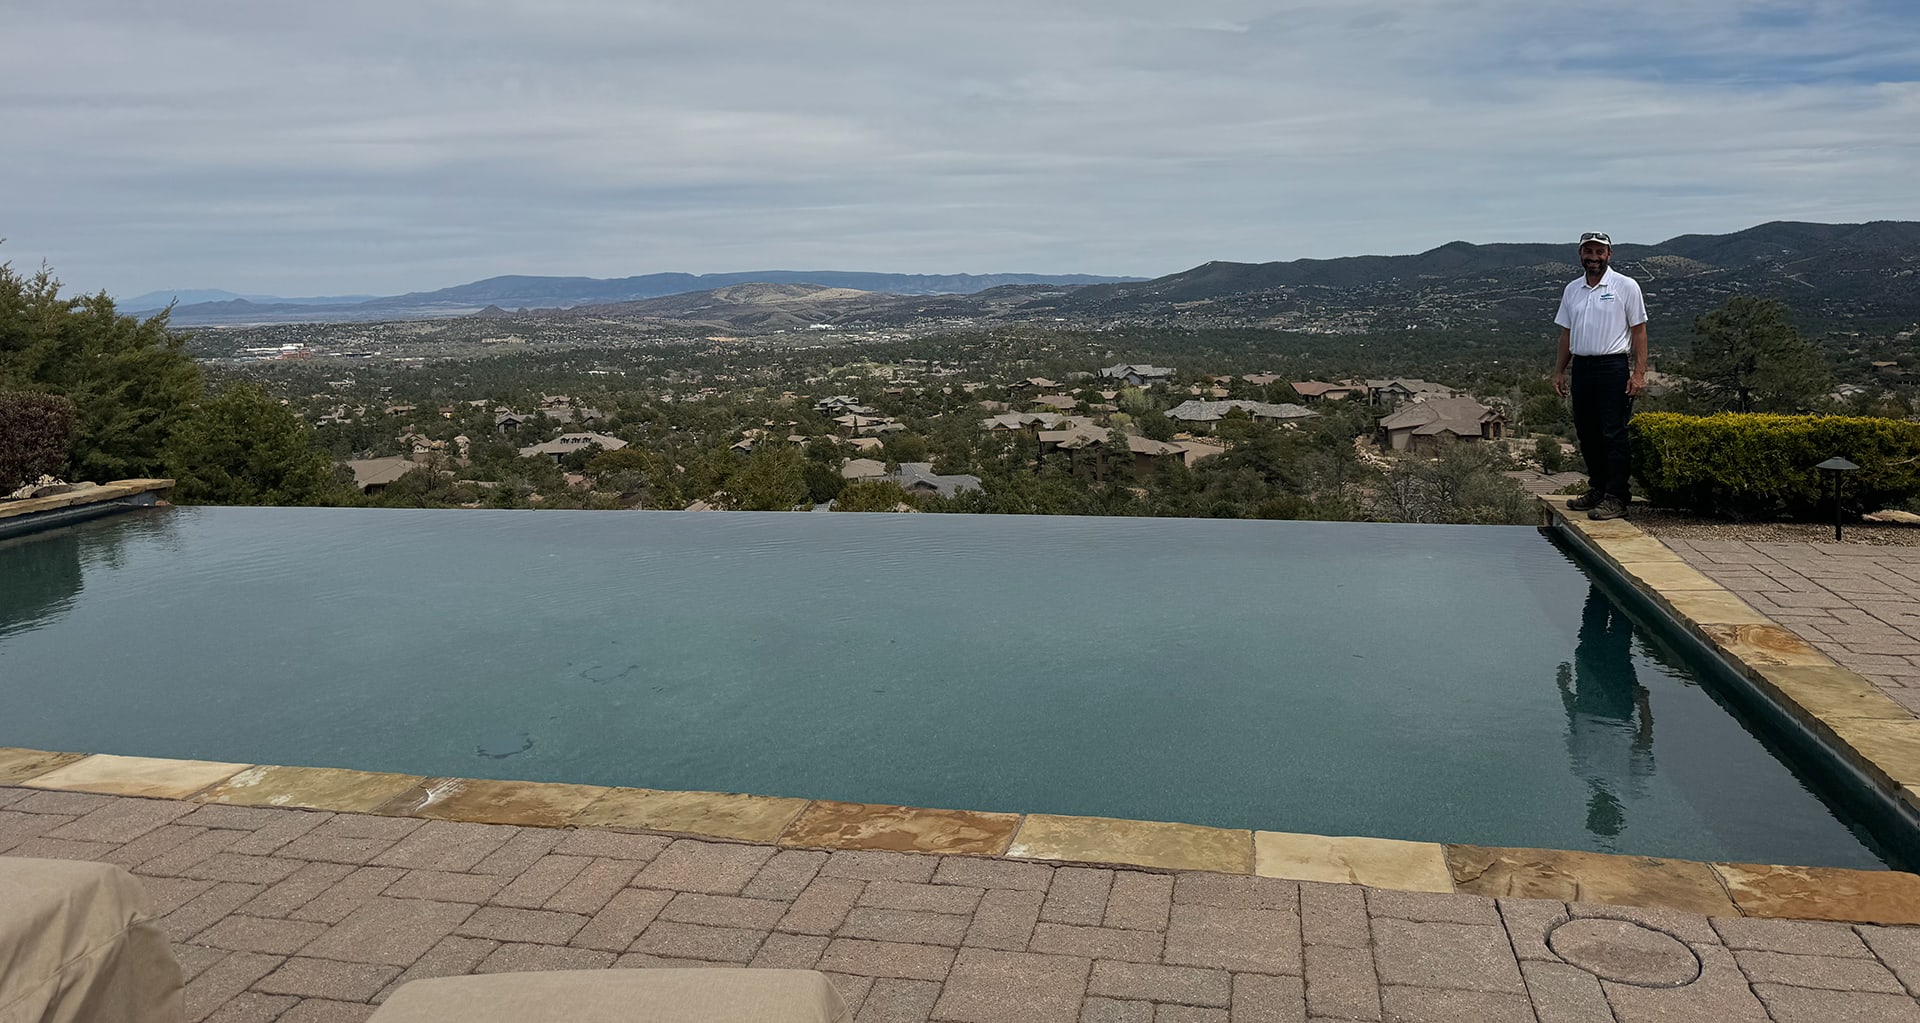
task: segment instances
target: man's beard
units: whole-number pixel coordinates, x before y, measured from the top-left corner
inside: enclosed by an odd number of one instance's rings
[[[1608,269],[1610,265],[1610,261],[1604,258],[1592,261],[1582,260],[1583,269],[1588,273],[1592,275],[1603,275]]]

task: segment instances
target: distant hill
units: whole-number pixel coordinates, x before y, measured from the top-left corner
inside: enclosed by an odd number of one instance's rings
[[[242,295],[218,289],[164,289],[116,301],[116,306],[121,312],[134,313],[157,311],[172,303],[182,306],[227,302],[238,300],[256,304],[297,305],[331,305],[363,302],[373,297],[365,295],[288,298],[266,295]]]
[[[701,275],[665,273],[614,279],[510,275],[491,278],[439,290],[373,298],[303,300],[237,296],[229,292],[207,292],[208,301],[189,303],[183,298],[170,320],[179,326],[253,323],[346,322],[430,318],[474,314],[488,307],[561,309],[637,301],[754,283],[805,285],[898,295],[968,294],[996,287],[1027,284],[1078,285],[1121,282],[1138,279],[1081,275],[993,274],[924,275],[858,272],[773,270]],[[130,312],[163,307],[171,293],[154,293],[120,304]],[[136,305],[142,299],[154,304]]]
[[[1481,327],[1506,323],[1536,325],[1550,320],[1564,284],[1579,274],[1572,243],[1479,245],[1455,241],[1420,254],[1247,264],[1215,262],[1154,280],[1079,288],[1020,306],[1019,315],[1351,331]],[[1614,267],[1642,281],[1652,314],[1666,323],[1683,324],[1736,293],[1754,293],[1784,299],[1808,327],[1834,328],[1920,322],[1920,222],[1886,222],[1845,225],[1775,222],[1727,235],[1682,235],[1654,245],[1619,244],[1614,251]]]

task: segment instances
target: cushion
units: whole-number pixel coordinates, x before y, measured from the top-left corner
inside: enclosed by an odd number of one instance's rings
[[[152,901],[140,883],[123,867],[93,862],[0,857],[0,1023],[180,1023],[184,1020],[183,977],[166,935],[155,922]]]

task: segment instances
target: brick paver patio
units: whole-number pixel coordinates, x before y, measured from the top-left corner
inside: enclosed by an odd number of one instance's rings
[[[1835,543],[1769,543],[1734,540],[1690,540],[1662,537],[1660,542],[1772,620],[1794,631],[1841,665],[1867,678],[1900,704],[1920,714],[1920,548]]]
[[[1198,872],[1163,873],[905,853],[784,849],[599,829],[543,829],[0,787],[0,854],[87,859],[126,865],[154,895],[187,976],[191,1020],[314,1022],[363,1020],[396,985],[415,978],[476,972],[683,965],[816,968],[829,973],[861,1021],[1273,1023],[1311,1019],[1568,1023],[1575,1021],[1920,1021],[1920,929],[1702,916],[1646,909],[1414,893]]]

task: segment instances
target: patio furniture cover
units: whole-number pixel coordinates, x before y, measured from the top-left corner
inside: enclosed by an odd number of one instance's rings
[[[138,881],[121,866],[88,862],[0,857],[0,1023],[181,1023],[184,1019],[183,978],[167,937],[155,921],[152,901]]]
[[[686,1023],[851,1023],[852,1017],[824,974],[809,970],[701,968],[681,969],[660,968],[522,972],[417,980],[398,987],[368,1023]]]

